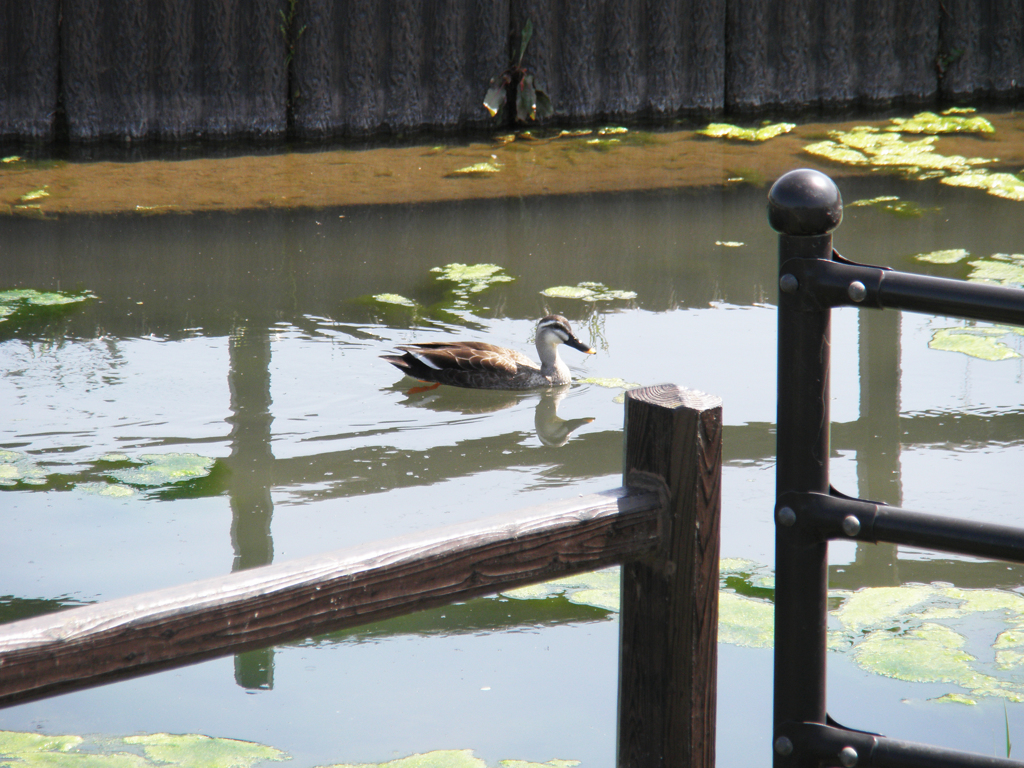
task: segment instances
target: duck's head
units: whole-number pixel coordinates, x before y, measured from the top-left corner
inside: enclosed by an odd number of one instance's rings
[[[554,349],[559,344],[564,344],[587,354],[595,354],[595,351],[575,336],[567,319],[559,315],[549,315],[539,321],[536,334],[536,342],[538,349],[545,347]]]

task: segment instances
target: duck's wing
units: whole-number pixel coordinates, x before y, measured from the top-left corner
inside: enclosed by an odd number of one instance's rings
[[[536,369],[536,364],[524,355],[515,351],[482,342],[427,342],[400,346],[396,347],[405,354],[383,357],[389,362],[415,378],[458,386],[487,387],[490,381],[507,381],[519,374],[523,365]]]

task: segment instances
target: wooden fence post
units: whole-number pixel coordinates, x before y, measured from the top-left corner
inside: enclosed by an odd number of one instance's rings
[[[630,391],[626,398],[624,485],[658,490],[665,500],[661,549],[653,555],[625,563],[622,568],[618,734],[618,768],[648,768],[659,767],[713,768],[715,760],[716,683],[722,441],[721,398],[667,384]]]

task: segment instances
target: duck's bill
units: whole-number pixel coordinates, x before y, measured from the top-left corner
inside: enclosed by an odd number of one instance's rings
[[[594,350],[574,336],[570,336],[565,342],[566,345],[587,354],[596,354],[595,350]]]

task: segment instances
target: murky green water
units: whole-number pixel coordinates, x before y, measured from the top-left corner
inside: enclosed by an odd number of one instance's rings
[[[377,358],[398,343],[458,335],[530,350],[533,324],[544,313],[563,313],[598,355],[563,354],[577,377],[645,384],[671,382],[721,395],[726,419],[722,554],[770,567],[773,559],[776,244],[764,216],[765,187],[289,212],[0,220],[0,289],[89,290],[97,297],[61,314],[0,325],[0,449],[19,454],[8,462],[39,482],[8,485],[0,496],[3,535],[0,583],[5,619],[125,595],[620,485],[623,389],[583,382],[560,398],[444,389],[410,394],[414,383]],[[286,750],[300,766],[379,761],[433,749],[471,749],[486,761],[576,759],[588,767],[613,765],[617,632],[615,613],[560,598],[543,601],[483,600],[360,632],[311,640],[0,711],[0,728],[55,733],[197,733],[255,741]],[[846,493],[1007,524],[1021,524],[1017,478],[1024,456],[1024,336],[990,333],[1014,355],[995,362],[928,346],[938,331],[970,324],[933,317],[841,310],[834,317],[833,483]],[[971,261],[1024,251],[1020,204],[972,190],[872,175],[842,182],[846,202],[894,194],[923,208],[919,216],[899,216],[879,205],[848,207],[835,244],[850,259],[933,274],[967,278]],[[830,655],[830,711],[840,722],[894,736],[1005,755],[1003,698],[982,697],[976,707],[932,700],[959,688],[944,682],[904,682],[871,673],[841,652]],[[741,766],[770,760],[771,650],[720,645],[719,766]],[[832,546],[833,586],[843,589],[919,582],[1017,590],[1024,580],[1021,567],[851,544]],[[114,473],[148,466],[142,456],[191,453],[217,461],[196,480],[160,477],[148,486]],[[452,263],[496,263],[513,279],[479,291],[439,278],[432,268]],[[593,302],[543,296],[541,290],[584,281],[636,293],[636,299]],[[959,247],[972,255],[951,265],[914,261],[912,255]],[[972,624],[965,631],[977,658],[995,654],[985,630]],[[1024,706],[1007,702],[1012,740],[1024,745]],[[399,294],[416,306],[374,301],[380,294]]]

